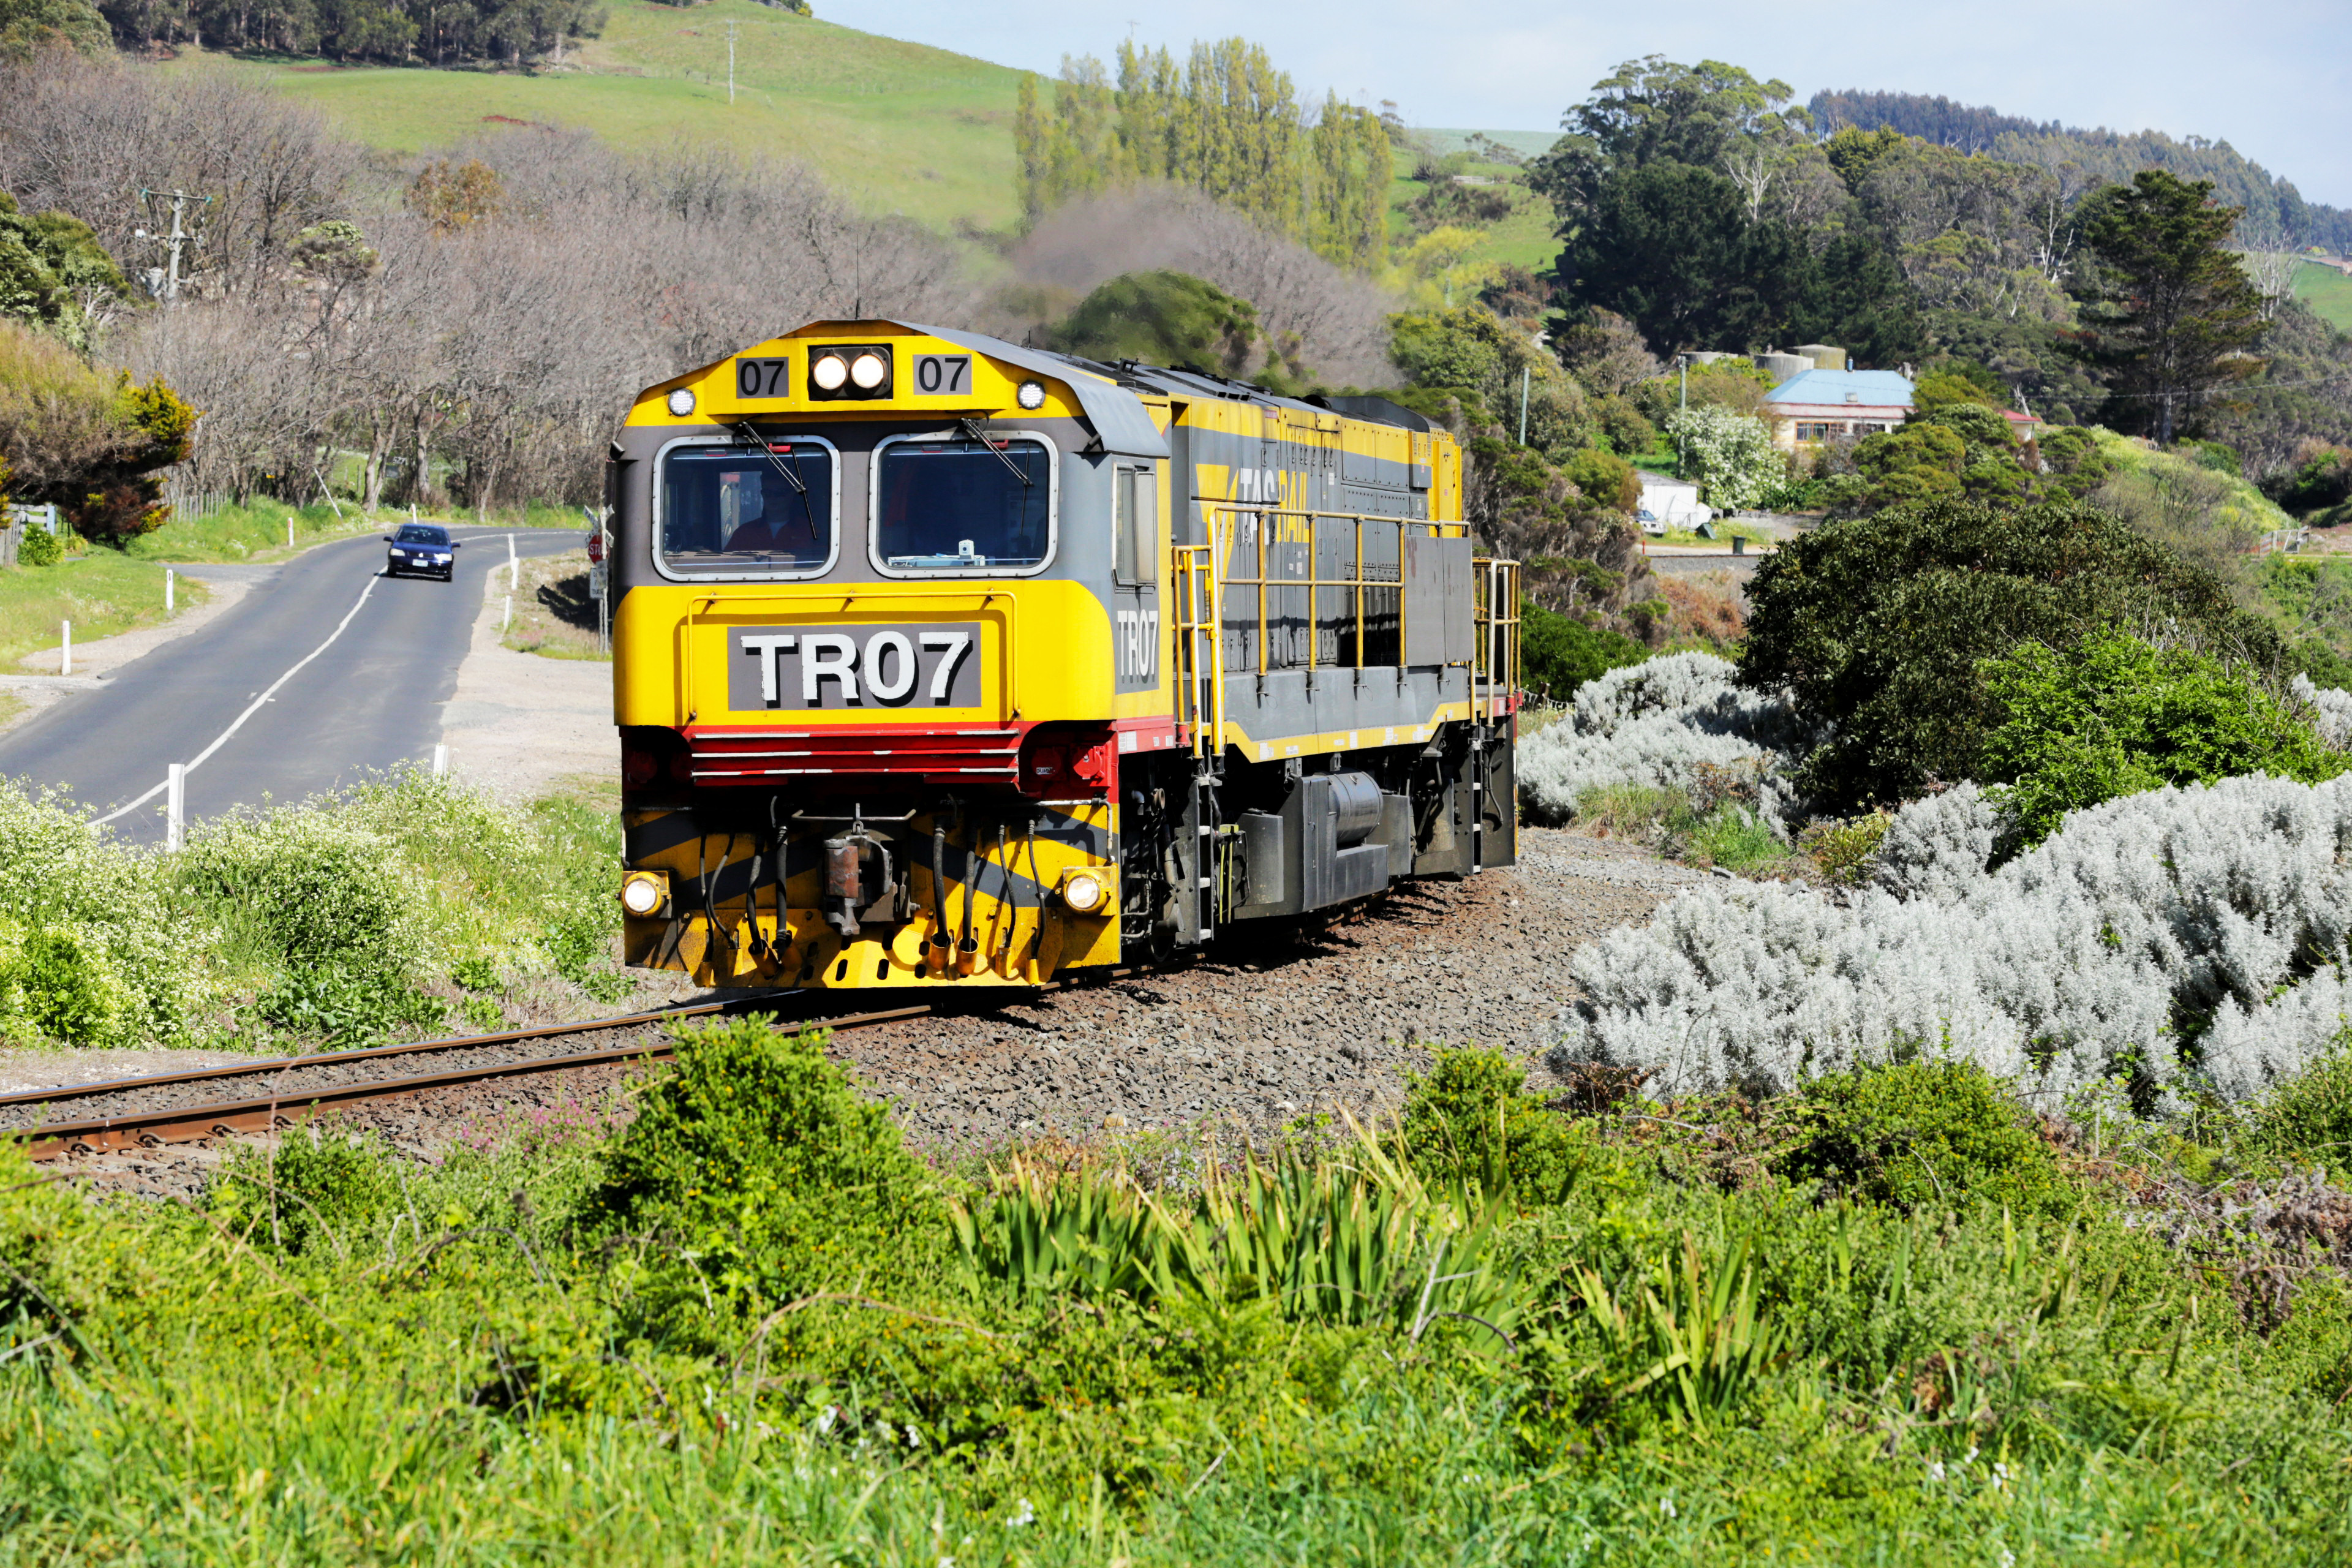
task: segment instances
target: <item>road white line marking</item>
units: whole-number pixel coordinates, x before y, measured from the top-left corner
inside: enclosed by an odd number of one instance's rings
[[[366,602],[380,578],[373,575],[350,610],[326,639],[251,701],[228,728],[184,766],[184,773],[192,773],[224,745],[260,707],[272,700],[280,688],[336,641]],[[163,792],[170,780],[165,779],[137,798],[108,815],[94,819],[92,826],[107,823],[133,811]]]

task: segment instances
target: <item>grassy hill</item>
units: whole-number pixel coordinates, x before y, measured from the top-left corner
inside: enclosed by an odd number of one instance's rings
[[[2297,267],[2294,284],[2295,294],[2315,312],[2344,332],[2352,333],[2352,277],[2334,268],[2306,262]]]
[[[801,160],[819,169],[835,190],[868,212],[898,212],[938,227],[1003,228],[1016,218],[1012,121],[1021,72],[943,50],[874,36],[741,0],[720,0],[687,9],[634,0],[615,0],[601,38],[533,73],[341,66],[320,60],[235,61],[230,68],[266,75],[289,95],[314,102],[348,134],[379,149],[409,154],[440,147],[507,121],[588,128],[618,145],[661,145],[681,136],[729,144],[748,154]],[[726,25],[738,23],[735,103],[728,103]]]

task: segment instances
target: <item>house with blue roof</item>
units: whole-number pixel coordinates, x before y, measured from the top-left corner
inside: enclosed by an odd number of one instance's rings
[[[1852,439],[1894,428],[1903,423],[1914,407],[1914,384],[1909,377],[1893,371],[1857,371],[1817,368],[1801,372],[1771,389],[1760,411],[1770,429],[1775,446],[1784,451],[1809,449],[1840,437]],[[2019,410],[2000,410],[2020,442],[2035,436],[2044,422]]]
[[[1776,447],[1785,451],[1812,447],[1840,437],[1857,437],[1891,429],[1906,419],[1914,405],[1914,383],[1906,376],[1894,371],[1858,371],[1814,368],[1801,372],[1770,390],[1761,409]]]

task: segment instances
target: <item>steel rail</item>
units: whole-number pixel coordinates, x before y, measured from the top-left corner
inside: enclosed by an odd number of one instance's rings
[[[0,1094],[0,1106],[63,1100],[184,1082],[220,1079],[405,1054],[491,1046],[707,1015],[741,1003],[723,1002],[699,1004],[644,1013],[478,1036],[446,1037],[392,1046],[230,1063],[213,1068]]]
[[[406,1097],[429,1089],[503,1078],[672,1056],[677,1047],[675,1040],[656,1039],[632,1046],[403,1077],[295,1089],[284,1094],[121,1112],[116,1115],[0,1131],[0,1138],[23,1142],[31,1159],[41,1160],[76,1150],[99,1153],[153,1143],[186,1142],[220,1135],[271,1131],[282,1121],[301,1121],[327,1107]],[[236,1077],[293,1066],[330,1064],[381,1056],[488,1045],[716,1012],[741,1003],[707,1004],[622,1018],[299,1058],[283,1058],[256,1067],[245,1063],[214,1073],[172,1074],[8,1098],[9,1104],[33,1100],[79,1098],[89,1092],[111,1092],[128,1087]],[[929,1005],[806,1022],[831,1029],[872,1026],[929,1014]]]

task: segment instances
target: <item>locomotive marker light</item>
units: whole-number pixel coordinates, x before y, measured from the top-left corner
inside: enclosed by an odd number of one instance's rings
[[[1045,395],[1043,384],[1034,380],[1022,382],[1017,390],[1017,400],[1019,406],[1024,410],[1034,410],[1043,406]]]
[[[666,877],[656,872],[634,871],[624,879],[620,898],[625,910],[634,917],[646,918],[659,915],[668,904],[670,897]]]
[[[668,394],[667,405],[673,416],[683,417],[692,414],[696,405],[696,395],[690,389],[680,388]]]

